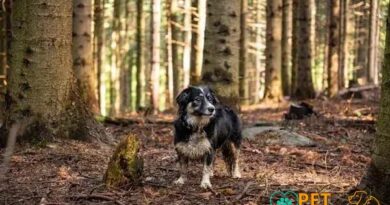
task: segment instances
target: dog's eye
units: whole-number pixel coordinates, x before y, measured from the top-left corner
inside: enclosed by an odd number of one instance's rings
[[[207,94],[206,97],[208,101],[212,102],[213,100],[213,96],[212,98],[211,94]]]

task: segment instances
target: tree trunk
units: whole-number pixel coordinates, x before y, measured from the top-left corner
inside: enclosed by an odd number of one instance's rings
[[[168,0],[167,3],[167,22],[166,49],[167,53],[166,57],[167,63],[166,77],[167,83],[167,109],[171,109],[174,104],[174,88],[173,69],[174,71],[173,64],[173,56],[172,27],[171,23],[172,19],[171,20],[172,15],[170,7],[171,7],[172,1],[173,0]]]
[[[377,131],[376,138],[374,142],[374,147],[372,157],[372,162],[367,174],[363,180],[362,185],[369,189],[369,193],[378,198],[380,201],[385,203],[390,201],[390,186],[389,188],[390,180],[390,109],[390,15],[388,15],[387,20],[387,32],[386,41],[384,62],[382,72],[382,78],[381,101],[380,105],[381,109],[378,120],[377,127]],[[390,9],[390,3],[389,5],[389,11]]]
[[[138,110],[142,107],[145,100],[145,76],[144,55],[144,40],[145,24],[143,6],[143,0],[137,0],[137,16],[136,25],[137,23],[136,40],[137,51],[136,58],[136,65],[137,69],[136,74],[136,109]]]
[[[339,54],[338,56],[339,36],[339,29],[340,7],[340,1],[338,0],[331,0],[330,3],[331,14],[330,16],[329,31],[328,54],[328,95],[329,97],[333,97],[337,95],[339,86],[338,82]]]
[[[283,0],[283,7],[282,34],[282,69],[281,74],[282,82],[283,94],[286,95],[290,95],[291,82],[290,74],[291,50],[292,26],[292,21],[293,23],[292,14],[292,0]]]
[[[365,0],[361,0],[357,2],[357,7],[355,12],[356,16],[356,37],[355,42],[356,40],[355,46],[356,52],[354,69],[356,73],[357,81],[361,86],[368,83],[369,72],[368,61],[367,59],[369,51],[369,40],[368,38],[369,18],[368,8]]]
[[[2,106],[3,107],[5,91],[6,91],[6,86],[7,66],[7,10],[1,9],[0,14],[0,27],[1,25],[0,32],[0,106]],[[0,117],[2,116],[3,108],[0,108]]]
[[[378,52],[378,4],[378,0],[371,0],[370,9],[370,20],[369,37],[370,45],[369,49],[368,58],[369,73],[368,82],[377,84],[378,82],[378,62],[377,64],[378,58],[377,60]]]
[[[350,40],[349,42],[350,28],[350,23],[349,19],[350,17],[349,13],[350,5],[350,0],[340,0],[340,9],[341,7],[340,14],[340,41],[339,54],[340,58],[339,69],[339,89],[341,89],[345,88],[345,81],[347,76],[348,66],[349,52],[349,48]]]
[[[151,28],[152,29],[151,34],[151,85],[151,107],[153,111],[153,112],[157,112],[159,108],[159,97],[160,63],[160,38],[161,10],[161,0],[153,0],[151,6],[152,15]]]
[[[240,45],[239,66],[239,91],[241,103],[243,105],[248,105],[249,103],[249,80],[247,64],[247,48],[248,50],[247,43],[247,16],[248,4],[247,0],[240,0],[241,4],[240,30],[241,30],[240,41]]]
[[[179,45],[177,43],[180,39],[180,31],[175,24],[179,21],[178,6],[178,0],[171,0],[170,2],[170,6],[171,20],[169,23],[172,29],[172,58],[174,89],[174,96],[178,96],[182,89],[183,77],[183,70],[181,64],[179,55],[180,53],[179,49]]]
[[[299,99],[315,98],[315,93],[312,80],[312,76],[311,72],[312,68],[312,54],[313,48],[312,46],[314,38],[311,37],[313,23],[311,23],[312,20],[311,9],[313,9],[314,0],[308,0],[306,1],[302,1],[298,3],[299,10],[298,19],[299,19],[297,50],[297,74],[296,78],[297,82],[296,87],[294,93],[294,97]]]
[[[260,93],[261,87],[261,72],[264,68],[261,63],[260,46],[263,45],[262,38],[261,34],[262,36],[263,31],[261,27],[259,25],[263,18],[261,14],[265,10],[263,4],[262,6],[263,1],[257,0],[256,3],[255,7],[256,11],[256,24],[258,25],[256,28],[256,35],[255,39],[256,43],[255,64],[255,69],[256,69],[254,78],[255,82],[254,91],[255,89],[254,98],[254,103],[259,103],[261,97]]]
[[[203,63],[204,38],[206,22],[206,0],[196,0],[197,14],[196,18],[192,18],[197,20],[196,27],[196,32],[192,32],[192,51],[191,51],[193,54],[191,60],[191,78],[190,82],[192,85],[200,83]]]
[[[13,123],[24,123],[26,128],[19,140],[36,140],[49,139],[56,137],[77,138],[81,139],[90,136],[89,130],[94,128],[92,116],[83,103],[75,80],[73,76],[72,63],[72,2],[67,0],[43,0],[39,3],[28,0],[19,0],[14,2],[12,20],[12,25],[19,25],[17,29],[13,31],[12,46],[10,53],[10,65],[13,69],[9,73],[8,101],[7,108],[8,112],[6,128],[10,128]],[[0,135],[5,138],[5,133]]]
[[[183,27],[184,31],[184,35],[183,62],[183,72],[184,76],[183,77],[183,87],[188,87],[190,83],[190,79],[191,55],[191,48],[192,30],[191,13],[192,15],[191,4],[191,0],[184,0],[184,23]]]
[[[291,86],[290,91],[293,92],[296,90],[297,84],[298,59],[297,51],[299,35],[299,21],[298,17],[299,9],[299,0],[292,0],[292,37],[291,56],[291,63],[292,61],[291,70]]]
[[[266,65],[265,88],[265,95],[264,100],[274,102],[279,102],[283,100],[282,86],[281,79],[281,63],[282,51],[281,47],[282,29],[282,0],[267,0],[267,26],[266,61]]]
[[[93,64],[92,35],[91,36],[92,28],[92,0],[73,0],[73,44],[72,48],[73,60],[73,68],[77,77],[83,100],[84,100],[91,111],[95,113],[99,113],[99,108],[97,94],[97,74],[94,68]]]
[[[100,111],[101,115],[105,116],[106,114],[106,102],[105,97],[106,93],[105,78],[105,74],[104,76],[105,71],[103,66],[104,50],[105,50],[104,43],[104,0],[95,0],[94,6],[95,6],[94,12],[95,22],[94,26],[95,50],[95,68],[97,72],[98,80],[97,80],[99,107],[100,105]]]
[[[239,56],[240,24],[240,1],[222,0],[210,0],[208,4],[207,21],[206,28],[204,57],[204,68],[202,72],[202,81],[215,89],[222,102],[233,107],[233,108],[238,109],[239,103]],[[221,11],[225,11],[222,14]]]

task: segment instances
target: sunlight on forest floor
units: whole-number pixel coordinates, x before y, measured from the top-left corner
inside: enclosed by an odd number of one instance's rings
[[[227,176],[220,156],[218,156],[212,181],[213,190],[202,190],[199,186],[201,175],[201,164],[192,163],[187,184],[180,188],[172,184],[178,173],[175,163],[176,158],[173,143],[173,130],[171,125],[153,124],[145,122],[119,126],[107,124],[106,129],[119,139],[127,133],[137,134],[142,142],[142,154],[145,160],[144,185],[127,187],[123,189],[106,189],[102,183],[102,177],[113,148],[106,145],[93,144],[76,141],[58,141],[46,144],[41,147],[20,146],[12,158],[7,181],[0,186],[0,198],[4,198],[6,204],[73,204],[170,204],[216,204],[220,203],[261,204],[268,203],[270,194],[276,190],[293,190],[327,192],[333,193],[332,202],[346,200],[342,195],[358,184],[370,160],[370,148],[375,132],[373,123],[378,113],[378,102],[360,101],[311,101],[319,115],[304,120],[286,122],[282,121],[283,114],[288,108],[287,104],[277,108],[260,108],[242,112],[244,127],[257,122],[271,121],[312,139],[317,143],[317,147],[291,147],[276,145],[265,145],[258,140],[243,142],[241,164],[243,178],[239,180],[232,179]],[[171,120],[175,115],[166,115],[167,120]]]

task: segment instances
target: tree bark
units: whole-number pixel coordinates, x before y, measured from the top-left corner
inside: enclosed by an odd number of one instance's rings
[[[339,28],[340,8],[340,4],[339,0],[331,0],[330,3],[331,14],[330,15],[329,31],[328,54],[328,95],[329,97],[333,97],[337,95],[339,86],[338,82],[339,56],[338,52],[339,40]]]
[[[294,97],[299,99],[315,98],[315,93],[312,80],[312,54],[313,48],[312,46],[314,39],[311,35],[312,35],[312,27],[315,25],[311,22],[312,20],[311,9],[313,9],[314,0],[309,0],[305,1],[300,1],[298,4],[299,9],[298,19],[299,19],[297,50],[297,74],[296,78],[297,82],[296,87],[294,93]]]
[[[283,0],[283,5],[282,36],[282,71],[281,69],[282,75],[281,73],[282,82],[283,94],[286,95],[290,95],[291,91],[290,89],[291,87],[290,68],[291,56],[291,52],[292,40],[291,42],[292,36],[292,21],[293,23],[292,14],[292,0]]]
[[[250,101],[249,92],[249,80],[247,64],[247,48],[248,50],[247,43],[247,19],[248,1],[246,0],[240,0],[241,4],[240,31],[241,29],[240,42],[239,67],[239,89],[241,104],[244,105],[248,105]]]
[[[239,56],[240,24],[240,1],[222,0],[210,0],[208,3],[207,21],[206,28],[204,58],[204,68],[202,72],[202,78],[203,82],[211,86],[216,92],[222,102],[233,107],[234,109],[238,109],[239,103]]]
[[[167,22],[166,49],[167,53],[166,57],[167,63],[166,75],[167,81],[166,88],[167,86],[167,109],[171,109],[174,104],[174,88],[173,69],[174,71],[173,64],[173,56],[172,27],[171,23],[172,19],[171,7],[172,1],[173,0],[168,0],[167,3]]]
[[[160,88],[159,84],[160,76],[160,37],[161,15],[161,0],[153,0],[151,6],[152,15],[151,28],[152,29],[151,34],[151,85],[151,108],[153,112],[157,112],[159,108],[159,88]]]
[[[136,20],[137,24],[136,33],[136,44],[137,48],[136,61],[136,65],[137,69],[136,74],[136,109],[138,110],[142,107],[143,107],[145,99],[145,76],[144,55],[144,40],[145,24],[144,17],[143,4],[143,0],[137,0],[137,15]]]
[[[104,50],[105,52],[104,41],[104,0],[95,0],[94,5],[94,18],[95,22],[94,26],[95,54],[95,68],[97,72],[98,80],[97,80],[99,108],[101,115],[106,116],[106,102],[105,97],[106,93],[105,78],[105,74],[104,76],[105,71],[103,66]]]
[[[78,80],[79,86],[81,90],[83,100],[84,100],[91,111],[95,113],[99,113],[99,108],[97,94],[97,73],[93,65],[92,34],[92,0],[73,0],[73,44],[72,48],[73,60],[73,67],[76,76]]]
[[[183,86],[184,88],[189,86],[190,82],[191,53],[191,49],[192,29],[192,23],[191,19],[192,13],[191,4],[191,0],[184,0],[184,23],[183,27],[184,31],[184,35],[183,62],[183,75],[184,73],[183,80]]]
[[[9,73],[9,84],[7,98],[7,120],[5,129],[10,128],[13,123],[23,123],[26,127],[23,133],[19,133],[19,140],[34,140],[50,139],[56,137],[75,138],[82,139],[93,135],[89,132],[95,127],[93,118],[80,97],[75,78],[73,77],[72,62],[72,2],[67,0],[43,0],[39,2],[27,0],[17,0],[13,4],[12,25],[19,25],[17,29],[13,31],[12,46],[10,52],[10,65],[13,69]],[[6,134],[0,134],[4,141]]]
[[[178,96],[179,94],[182,90],[183,78],[183,74],[182,63],[179,56],[180,54],[180,50],[179,45],[175,42],[180,40],[181,39],[180,30],[175,25],[179,20],[179,18],[177,0],[171,0],[170,2],[170,6],[171,20],[169,23],[172,29],[172,60],[173,70],[174,92],[174,96]]]
[[[255,89],[254,98],[254,103],[259,103],[261,97],[260,93],[261,87],[261,72],[264,67],[261,62],[261,56],[260,54],[261,50],[260,48],[263,44],[262,40],[262,36],[263,30],[259,25],[262,21],[262,13],[264,13],[265,8],[264,10],[263,2],[259,0],[257,0],[256,3],[255,7],[256,11],[256,24],[258,25],[256,28],[256,35],[255,39],[256,43],[255,66],[256,71],[255,72],[255,76],[254,78],[255,82],[254,91]]]
[[[197,16],[192,19],[196,20],[196,32],[192,32],[192,51],[191,51],[193,54],[191,60],[191,78],[190,82],[192,85],[200,83],[201,79],[201,75],[203,63],[204,38],[206,22],[206,0],[198,0],[194,1],[196,2],[195,6],[197,7]]]
[[[279,102],[283,100],[282,86],[281,79],[281,63],[282,51],[281,47],[282,29],[282,0],[267,0],[267,26],[266,61],[266,65],[265,88],[265,95],[264,100],[272,102]]]
[[[298,57],[297,53],[299,34],[299,21],[298,17],[299,9],[299,0],[292,0],[292,37],[291,56],[291,64],[292,62],[291,69],[291,86],[290,91],[292,91],[292,95],[295,90],[296,90],[297,84],[297,79],[298,61]]]
[[[381,100],[380,105],[381,109],[378,120],[377,125],[377,129],[376,138],[374,142],[374,147],[372,157],[372,162],[368,172],[361,182],[361,186],[369,189],[369,193],[370,193],[377,198],[382,202],[390,202],[390,186],[389,188],[390,180],[390,148],[389,150],[390,142],[390,73],[390,15],[388,15],[387,20],[387,31],[386,41],[384,62],[382,72],[383,81],[382,79]],[[388,8],[390,11],[390,3]]]
[[[378,58],[377,60],[378,52],[378,40],[379,42],[378,35],[378,0],[371,0],[370,7],[370,21],[369,38],[370,44],[369,42],[370,48],[369,46],[368,61],[369,73],[368,82],[377,84],[378,82]]]

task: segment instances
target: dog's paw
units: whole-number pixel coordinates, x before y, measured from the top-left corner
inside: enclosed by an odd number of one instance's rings
[[[200,185],[201,188],[205,189],[212,188],[212,186],[210,182],[211,181],[202,181]]]
[[[178,179],[174,181],[174,184],[177,185],[183,185],[185,183],[185,179],[183,177],[179,177]]]

